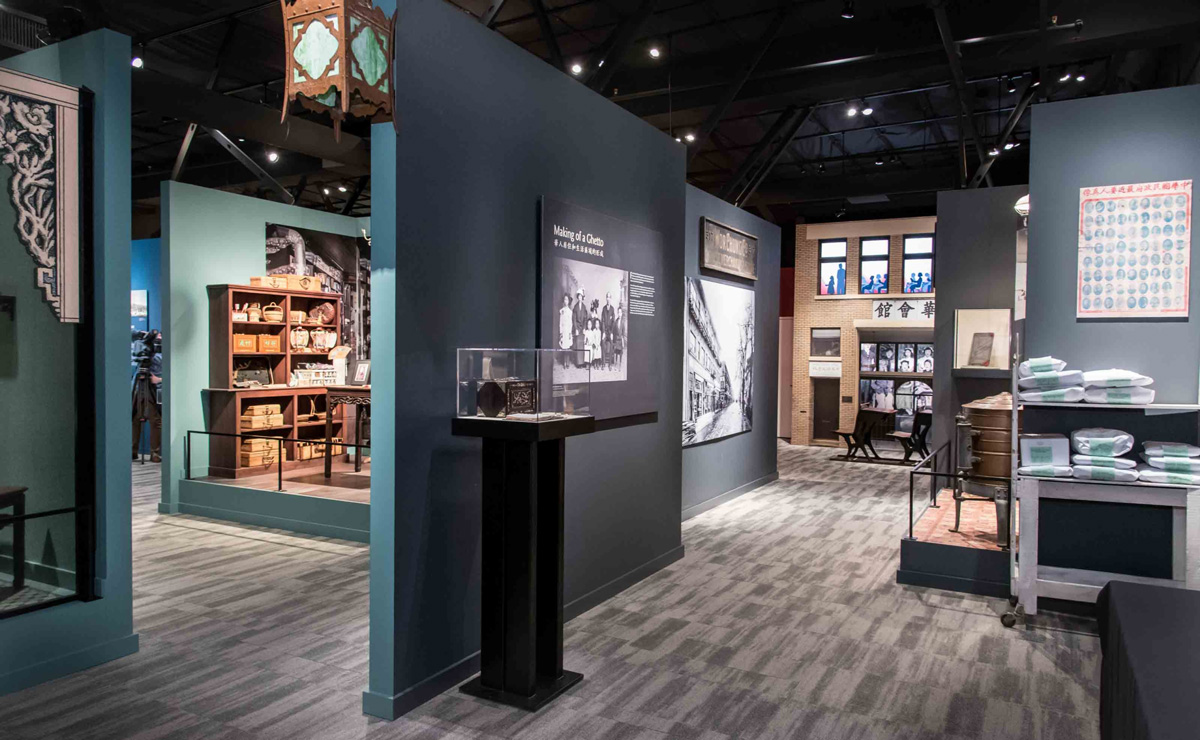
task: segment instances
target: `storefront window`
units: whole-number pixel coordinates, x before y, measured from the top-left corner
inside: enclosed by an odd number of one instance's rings
[[[836,328],[830,329],[821,329],[813,328],[811,332],[810,357],[841,357],[841,330]]]
[[[933,372],[934,364],[933,345],[925,343],[862,342],[860,346],[860,372],[867,372],[906,374],[920,373],[924,374]]]
[[[888,281],[890,265],[889,253],[890,241],[888,237],[862,238],[860,245],[860,294],[885,294],[889,291]]]
[[[847,242],[844,238],[835,240],[820,240],[819,245],[819,295],[846,295],[846,270]]]
[[[934,293],[934,234],[929,234],[904,235],[903,248],[904,252],[903,263],[904,293],[919,294]]]

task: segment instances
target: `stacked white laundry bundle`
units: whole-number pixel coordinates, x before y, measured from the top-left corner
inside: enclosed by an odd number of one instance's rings
[[[1019,448],[1021,464],[1017,471],[1019,475],[1038,477],[1071,477],[1070,454],[1069,440],[1061,434],[1022,434],[1019,440]]]
[[[1200,448],[1193,445],[1180,443],[1155,442],[1147,441],[1144,446],[1142,457],[1147,464],[1138,467],[1139,479],[1146,482],[1192,485],[1200,485]]]
[[[1083,374],[1083,382],[1085,386],[1084,401],[1093,403],[1145,405],[1153,402],[1155,395],[1154,390],[1147,387],[1153,383],[1153,378],[1131,371],[1118,369],[1088,371]]]
[[[1018,368],[1019,400],[1033,402],[1077,402],[1083,400],[1085,395],[1083,372],[1075,370],[1066,370],[1066,362],[1052,357],[1032,358],[1021,363]]]
[[[1117,430],[1101,428],[1089,428],[1074,431],[1071,435],[1072,448],[1075,453],[1072,458],[1073,477],[1083,479],[1128,482],[1138,481],[1139,474],[1136,469],[1136,461],[1122,456],[1133,450],[1134,440],[1130,434]]]

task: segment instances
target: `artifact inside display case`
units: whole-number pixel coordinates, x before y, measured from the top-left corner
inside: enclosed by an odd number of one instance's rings
[[[457,407],[456,414],[461,417],[477,417],[517,421],[546,421],[590,414],[590,371],[585,357],[581,362],[580,355],[587,351],[542,349],[470,349],[458,349]],[[555,369],[567,366],[575,369],[571,382],[555,382]]]
[[[988,369],[1005,371],[1010,369],[1010,319],[1011,313],[1009,309],[958,309],[955,313],[955,336],[954,369]]]

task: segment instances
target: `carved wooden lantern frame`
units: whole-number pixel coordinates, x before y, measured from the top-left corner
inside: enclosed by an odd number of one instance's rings
[[[336,136],[340,139],[341,122],[348,116],[367,118],[373,122],[395,121],[393,66],[396,13],[389,17],[369,0],[281,0],[286,50],[285,93],[281,122],[286,119],[292,101],[297,100],[308,109],[332,116]]]

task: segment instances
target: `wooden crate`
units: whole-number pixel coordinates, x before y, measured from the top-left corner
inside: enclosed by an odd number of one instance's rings
[[[257,352],[265,352],[278,353],[282,352],[282,344],[280,336],[271,334],[261,334],[257,336],[258,341]]]
[[[256,404],[247,406],[244,412],[244,416],[261,416],[282,415],[282,404]]]
[[[275,275],[273,276],[265,276],[251,277],[249,284],[254,287],[260,287],[274,289],[288,289],[288,283],[287,276],[283,275]]]
[[[266,466],[275,464],[277,461],[277,452],[242,452],[240,455],[240,461],[242,466]]]
[[[253,452],[265,452],[278,451],[279,447],[279,443],[273,440],[267,439],[245,439],[241,441],[240,451],[244,453]]]
[[[331,446],[331,456],[341,455],[345,453],[345,449],[343,445],[344,439],[336,436],[329,439],[333,443]],[[326,439],[322,439],[314,442],[313,447],[313,453],[314,457],[323,457],[325,454]]]
[[[296,291],[317,292],[322,292],[322,288],[320,279],[314,276],[296,275],[286,275],[287,283],[287,289]]]
[[[295,446],[296,450],[295,459],[300,461],[313,459],[314,455],[314,444],[307,442],[298,442]]]
[[[237,353],[254,352],[258,351],[258,335],[252,334],[241,334],[235,333],[233,336],[233,352]]]
[[[283,426],[284,423],[282,414],[271,414],[267,415],[241,415],[240,424],[242,430],[248,430],[274,428]]]

